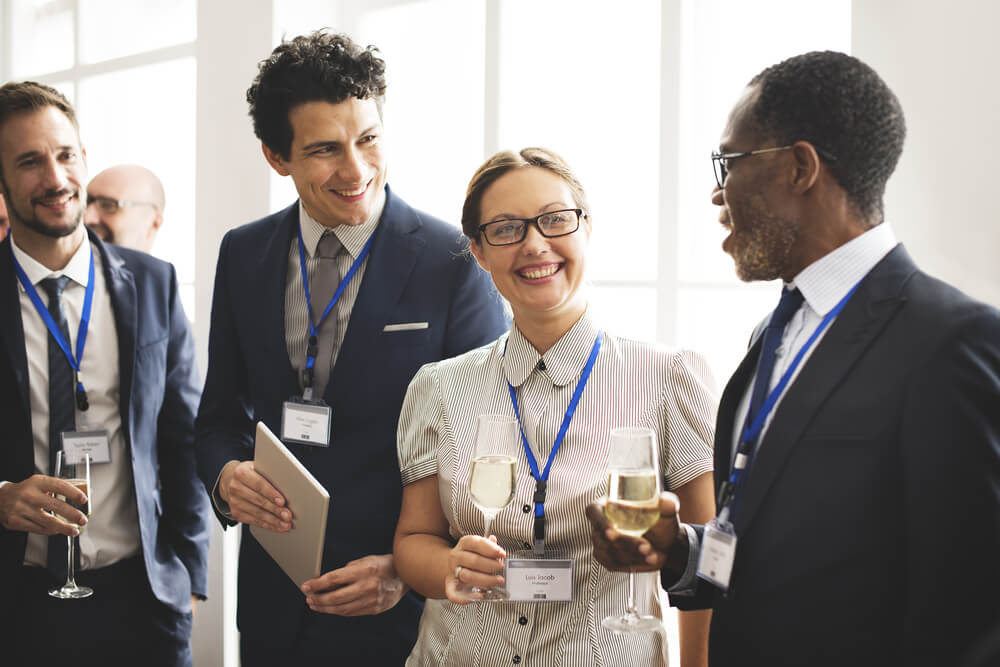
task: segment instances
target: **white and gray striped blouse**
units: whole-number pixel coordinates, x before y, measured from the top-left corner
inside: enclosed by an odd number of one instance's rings
[[[666,663],[662,634],[624,636],[602,628],[601,618],[626,610],[627,574],[608,572],[593,559],[589,524],[584,507],[605,495],[608,432],[618,426],[649,426],[657,433],[666,488],[675,489],[712,469],[712,446],[716,401],[708,364],[697,353],[664,349],[606,334],[598,357],[564,441],[551,466],[546,505],[546,548],[568,554],[574,561],[574,601],[570,603],[521,603],[454,605],[446,600],[428,600],[421,622],[419,638],[407,665],[446,665],[460,667],[511,664],[554,667],[662,665]],[[483,534],[483,517],[470,500],[466,488],[478,414],[514,414],[505,378],[516,388],[525,434],[540,465],[544,465],[599,328],[586,313],[542,358],[516,328],[493,343],[460,356],[423,366],[409,387],[399,422],[398,451],[403,485],[438,474],[440,497],[454,539],[466,534]],[[532,539],[534,482],[523,450],[518,452],[516,493],[513,502],[496,517],[491,530],[508,553],[527,548]],[[637,577],[639,611],[660,615],[658,573]]]

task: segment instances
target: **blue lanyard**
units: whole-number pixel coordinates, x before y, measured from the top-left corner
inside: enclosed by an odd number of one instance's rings
[[[739,492],[745,482],[745,473],[751,466],[755,450],[754,445],[776,403],[786,388],[805,355],[822,333],[842,310],[860,285],[859,280],[823,319],[795,356],[775,387],[767,396],[758,413],[754,415],[747,414],[736,456],[729,479],[721,487],[719,497],[720,517],[723,521],[727,519],[735,520]]]
[[[310,337],[308,341],[306,363],[303,378],[306,400],[311,399],[312,391],[313,370],[318,352],[318,329],[337,302],[361,264],[368,255],[374,239],[374,232],[370,237],[344,277],[319,319],[314,323],[312,314],[309,284],[307,274],[305,252],[300,223],[298,230],[298,248],[300,260],[300,266],[306,301]]]
[[[79,375],[91,314],[95,280],[95,266],[92,247],[90,251],[88,281],[85,291],[84,304],[78,331],[75,358],[60,328],[52,317],[37,291],[22,268],[13,252],[13,245],[11,245],[13,262],[17,276],[22,285],[45,324],[50,334],[59,346],[76,375],[77,384],[76,395],[77,407],[82,411],[86,411],[89,406],[87,395]]]
[[[545,466],[544,470],[540,472],[537,461],[525,436],[521,422],[515,388],[507,380],[507,384],[510,396],[518,422],[523,446],[533,478],[537,481],[533,500],[535,507],[534,534],[534,551],[539,554],[544,552],[545,519],[544,510],[547,483],[551,466],[555,456],[563,441],[585,386],[593,369],[601,346],[602,332],[599,331],[575,389]],[[506,351],[505,342],[504,357]]]

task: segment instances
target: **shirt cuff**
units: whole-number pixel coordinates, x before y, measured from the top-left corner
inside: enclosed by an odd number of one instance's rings
[[[220,515],[221,515],[233,523],[236,523],[233,517],[229,504],[223,500],[219,491],[219,485],[221,478],[221,470],[212,489],[211,496],[213,504]]]
[[[697,568],[700,552],[700,544],[697,533],[692,526],[685,523],[681,525],[685,530],[687,534],[689,549],[688,558],[685,569],[681,577],[673,585],[666,589],[670,595],[691,596],[695,594],[697,586]]]
[[[12,483],[8,481],[0,481],[0,488],[10,483]]]

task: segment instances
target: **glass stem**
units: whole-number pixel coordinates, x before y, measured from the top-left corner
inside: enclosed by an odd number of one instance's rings
[[[73,537],[67,537],[68,541],[67,554],[67,587],[75,588],[75,559],[74,557],[75,541]]]
[[[628,579],[628,615],[632,617],[638,617],[638,612],[636,608],[635,597],[636,592],[635,579],[635,571],[630,569]]]
[[[490,535],[490,530],[495,514],[485,513],[484,511],[484,537],[488,539]]]

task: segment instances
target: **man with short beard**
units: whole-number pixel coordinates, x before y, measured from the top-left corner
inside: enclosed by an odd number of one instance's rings
[[[723,244],[743,281],[782,280],[785,284],[778,308],[756,331],[750,349],[722,395],[716,431],[715,464],[719,514],[707,527],[679,524],[674,501],[663,498],[661,521],[640,540],[614,533],[597,503],[587,509],[594,528],[595,555],[607,568],[657,570],[678,608],[713,608],[709,665],[916,666],[1000,665],[1000,430],[1000,312],[919,271],[883,217],[883,190],[902,152],[906,124],[897,98],[869,66],[843,53],[803,54],[766,69],[752,80],[731,113],[714,161],[717,183],[711,197],[729,234]]]
[[[0,185],[10,217],[11,233],[0,245],[0,479],[0,643],[4,665],[191,665],[189,642],[195,598],[205,597],[208,543],[208,500],[194,470],[193,421],[199,393],[192,336],[181,306],[174,267],[145,254],[104,244],[82,225],[87,168],[74,110],[62,95],[48,86],[26,81],[0,86]],[[89,451],[91,487],[84,492],[53,475],[59,451],[71,466]],[[76,583],[93,591],[91,596],[65,600],[52,594],[68,577],[68,537],[76,539]],[[90,516],[76,508],[85,503]]]

